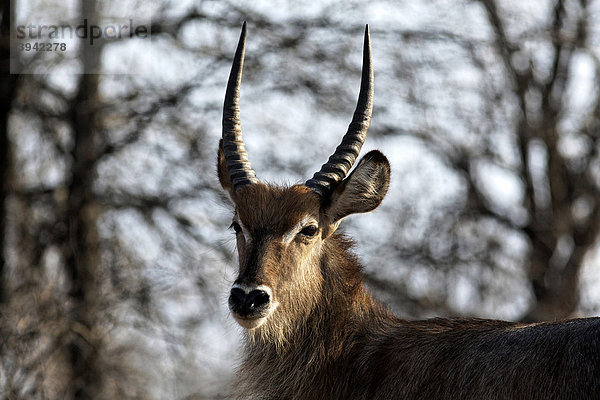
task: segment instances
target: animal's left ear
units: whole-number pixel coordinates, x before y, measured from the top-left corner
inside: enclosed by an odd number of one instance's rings
[[[222,138],[219,142],[218,154],[217,155],[217,171],[219,180],[222,187],[228,194],[232,202],[234,198],[234,190],[228,170],[224,154],[223,147],[223,142]]]
[[[370,212],[380,205],[388,190],[390,179],[390,166],[386,157],[380,151],[374,150],[364,156],[349,177],[342,181],[332,194],[329,202],[324,211],[330,225],[330,229],[325,233],[328,237],[337,227],[342,219],[350,214]]]

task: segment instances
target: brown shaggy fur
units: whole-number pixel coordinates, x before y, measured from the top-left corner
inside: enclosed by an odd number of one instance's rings
[[[247,185],[233,191],[221,153],[219,157],[219,175],[222,185],[229,193],[236,207],[236,220],[246,230],[237,234],[240,268],[236,283],[264,285],[272,289],[273,301],[277,306],[262,325],[246,331],[244,359],[239,369],[236,391],[238,399],[280,400],[357,399],[461,399],[600,399],[600,318],[581,319],[562,322],[523,325],[502,321],[471,319],[435,319],[423,321],[408,321],[397,318],[367,292],[362,282],[360,263],[351,251],[352,241],[335,232],[341,218],[353,213],[369,211],[378,206],[385,194],[389,180],[389,164],[378,152],[359,165],[353,174],[344,181],[328,201],[323,201],[305,186],[277,187],[260,184]],[[319,230],[314,237],[294,233],[301,221],[317,221]]]

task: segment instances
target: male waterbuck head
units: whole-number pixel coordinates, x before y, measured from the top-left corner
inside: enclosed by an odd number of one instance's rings
[[[318,172],[304,184],[287,187],[281,187],[260,183],[249,163],[242,138],[239,103],[246,34],[246,25],[244,24],[228,82],[224,104],[222,138],[218,153],[218,173],[221,184],[236,206],[232,226],[236,233],[239,258],[239,273],[231,290],[229,301],[230,310],[237,321],[247,329],[258,328],[279,310],[281,314],[279,324],[307,313],[318,299],[324,279],[320,263],[324,250],[324,243],[335,231],[342,219],[351,214],[371,211],[380,204],[388,189],[390,168],[387,159],[379,151],[372,151],[363,158],[351,174],[346,176],[355,162],[365,139],[370,122],[373,103],[373,74],[368,26],[365,32],[362,77],[358,102],[352,121],[339,146]]]
[[[368,27],[365,33],[362,79],[357,107],[347,132],[332,156],[313,177],[303,184],[285,187],[264,184],[258,180],[247,158],[241,132],[239,102],[246,30],[244,23],[227,87],[224,106],[222,139],[218,150],[218,173],[221,184],[235,205],[232,227],[236,234],[239,259],[239,270],[229,296],[231,314],[246,330],[248,339],[236,386],[237,397],[245,399],[358,399],[362,400],[385,399],[598,399],[600,395],[600,318],[595,318],[526,325],[503,321],[468,319],[436,319],[421,321],[406,321],[395,316],[371,297],[362,284],[360,263],[350,250],[351,242],[335,232],[341,220],[351,214],[371,211],[380,204],[388,189],[390,169],[386,158],[377,151],[368,152],[348,176],[359,153],[369,126],[373,103],[373,74]]]

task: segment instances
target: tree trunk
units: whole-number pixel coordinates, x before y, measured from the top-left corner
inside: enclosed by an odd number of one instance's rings
[[[8,135],[8,119],[17,85],[17,75],[10,75],[10,28],[12,19],[11,16],[11,0],[2,0],[1,8],[0,35],[0,304],[4,303],[6,298],[5,271],[6,261],[5,257],[6,217],[6,203],[9,191],[10,155]]]
[[[96,136],[98,132],[96,124],[99,104],[98,91],[98,75],[90,73],[99,65],[101,47],[82,43],[81,60],[84,67],[78,90],[71,108],[71,118],[74,134],[74,144],[71,153],[72,161],[71,180],[68,186],[68,198],[66,219],[68,226],[68,242],[64,247],[65,261],[67,270],[71,283],[70,297],[73,305],[71,320],[71,338],[68,344],[71,359],[72,377],[72,395],[74,399],[94,399],[102,384],[101,369],[98,362],[99,348],[101,344],[101,336],[97,328],[97,319],[99,308],[99,271],[100,261],[97,222],[99,208],[93,192],[93,184],[95,180],[95,164],[97,157]],[[90,19],[91,24],[95,24],[95,1],[83,1],[82,17]]]

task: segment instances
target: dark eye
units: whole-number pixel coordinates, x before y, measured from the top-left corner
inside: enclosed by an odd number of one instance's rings
[[[317,226],[313,225],[309,225],[309,226],[303,228],[300,232],[300,234],[308,237],[312,237],[316,234],[318,230]]]
[[[238,234],[242,232],[242,230],[241,226],[236,222],[234,220],[230,226],[231,229],[232,227],[236,234]]]

